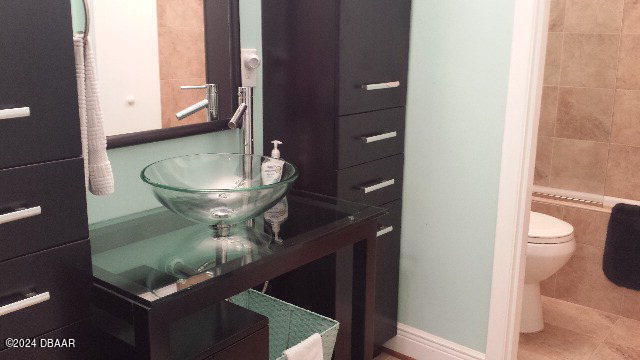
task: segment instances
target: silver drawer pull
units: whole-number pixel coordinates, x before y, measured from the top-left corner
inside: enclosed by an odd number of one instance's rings
[[[7,109],[0,110],[0,120],[17,118],[26,117],[30,116],[30,108],[28,107],[23,107],[19,108],[15,108]]]
[[[45,293],[35,294],[26,298],[0,307],[0,316],[3,316],[13,312],[39,304],[49,300],[50,298],[50,292],[43,292]]]
[[[0,224],[8,223],[11,222],[31,217],[35,216],[40,215],[42,211],[40,206],[33,207],[24,209],[19,209],[15,211],[8,213],[0,215]]]
[[[393,226],[389,226],[384,228],[383,228],[377,231],[376,236],[376,237],[380,237],[393,231],[394,230]]]
[[[397,132],[396,131],[392,131],[392,132],[385,133],[367,137],[361,137],[361,140],[365,143],[371,143],[396,137],[397,136]]]
[[[368,91],[375,90],[380,90],[385,89],[396,88],[400,86],[400,81],[393,81],[391,82],[377,83],[373,84],[369,84],[363,85],[363,89]]]
[[[364,191],[365,194],[382,189],[383,188],[390,186],[395,184],[395,179],[390,179],[371,186],[363,186],[359,188]]]

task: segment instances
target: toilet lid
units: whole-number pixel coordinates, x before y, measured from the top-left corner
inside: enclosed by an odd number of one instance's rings
[[[528,236],[533,240],[529,242],[542,243],[556,243],[565,242],[570,240],[569,236],[573,234],[574,229],[572,225],[566,222],[551,216],[544,214],[535,212],[531,212],[530,218],[529,231]]]

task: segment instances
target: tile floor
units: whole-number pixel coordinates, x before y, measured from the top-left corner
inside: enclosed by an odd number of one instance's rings
[[[373,360],[399,360],[395,357],[393,357],[393,356],[383,352],[384,353],[382,353]]]
[[[545,320],[545,329],[541,332],[530,334],[521,334],[518,356],[518,360],[640,360],[640,321],[629,319],[587,307],[552,298],[543,297],[543,309]]]

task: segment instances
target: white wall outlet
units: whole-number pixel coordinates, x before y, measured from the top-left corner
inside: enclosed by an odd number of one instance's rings
[[[258,49],[241,49],[241,66],[242,86],[249,87],[255,87],[257,83],[257,79],[258,69],[261,64],[261,60],[258,54]]]

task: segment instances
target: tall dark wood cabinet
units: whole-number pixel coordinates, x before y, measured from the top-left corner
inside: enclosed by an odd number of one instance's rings
[[[375,342],[378,347],[396,334],[398,282],[405,118],[411,1],[407,0],[263,0],[262,9],[264,72],[264,148],[267,155],[273,139],[283,140],[282,156],[300,167],[300,177],[296,184],[297,188],[388,208],[390,212],[380,225],[377,245]],[[325,259],[299,271],[273,281],[272,292],[283,298],[300,303],[330,316],[332,297],[317,297],[335,290],[336,262],[335,257]]]
[[[0,273],[2,277],[0,283],[0,359],[79,359],[89,345],[88,302],[91,275],[83,164],[81,153],[70,5],[69,0],[23,0],[0,2],[0,88]],[[4,342],[6,338],[35,339],[30,348],[11,348]],[[46,348],[49,340],[74,338],[73,347]]]

